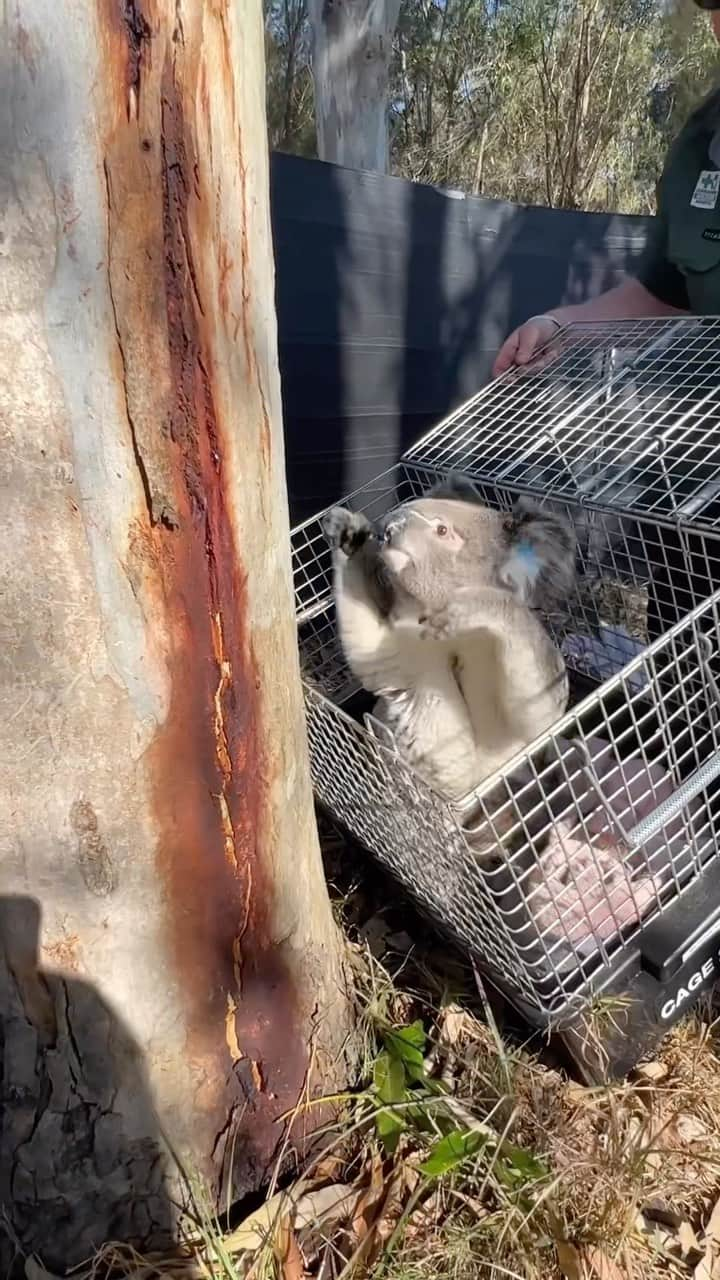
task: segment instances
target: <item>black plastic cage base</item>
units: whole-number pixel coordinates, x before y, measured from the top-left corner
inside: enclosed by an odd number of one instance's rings
[[[556,1024],[550,1019],[538,1018],[538,1011],[520,1000],[493,976],[488,978],[529,1024],[560,1038],[581,1080],[591,1085],[603,1084],[626,1077],[640,1062],[655,1052],[669,1029],[692,1010],[699,997],[720,982],[720,863],[712,862],[684,895],[644,930],[634,942],[618,954],[609,976],[604,973],[602,989],[573,1017],[567,1016]]]
[[[589,999],[584,993],[579,1011],[556,1020],[520,998],[513,985],[488,968],[484,957],[473,954],[471,958],[477,973],[526,1026],[548,1042],[559,1042],[567,1066],[581,1082],[595,1087],[625,1078],[644,1060],[652,1056],[671,1027],[692,1011],[700,996],[720,982],[720,859],[709,864],[689,889],[618,954],[610,971],[603,970],[601,988]],[[445,922],[430,914],[425,903],[397,880],[399,893],[406,893],[420,915],[436,933],[462,952],[462,944]],[[331,823],[344,832],[351,845],[375,860],[375,854],[329,811],[319,806]],[[387,868],[380,868],[383,874],[395,879]]]

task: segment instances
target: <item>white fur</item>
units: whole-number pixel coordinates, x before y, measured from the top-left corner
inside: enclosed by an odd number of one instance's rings
[[[382,618],[365,594],[363,579],[357,561],[336,551],[334,565],[334,587],[339,635],[348,664],[363,687],[379,696],[372,713],[390,728],[399,751],[442,796],[460,799],[476,783],[475,744],[468,711],[443,646],[430,643],[422,636],[416,611],[397,612],[390,620]]]
[[[389,619],[381,616],[368,598],[361,566],[356,559],[336,550],[334,558],[334,590],[340,638],[349,666],[362,685],[379,698],[373,713],[391,729],[399,751],[438,793],[454,801],[463,797],[556,719],[563,709],[567,695],[566,681],[554,679],[565,671],[562,661],[550,638],[533,614],[507,592],[468,591],[466,620],[463,612],[447,638],[426,635],[420,622],[417,605],[406,597],[397,602]]]
[[[502,592],[473,592],[468,588],[468,610],[465,628],[445,643],[458,655],[461,689],[468,708],[474,737],[478,781],[487,777],[551,725],[565,709],[568,689],[564,663],[553,641],[535,615],[513,596]]]

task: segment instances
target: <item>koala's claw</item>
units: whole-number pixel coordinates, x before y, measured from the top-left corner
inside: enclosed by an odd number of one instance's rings
[[[339,548],[348,556],[352,554],[363,544],[372,533],[372,527],[366,517],[361,513],[354,513],[345,508],[339,507],[333,507],[325,515],[322,520],[322,528],[328,542],[332,548]]]
[[[445,640],[455,633],[457,620],[456,615],[456,607],[451,604],[425,617],[420,620],[422,634],[426,639]]]

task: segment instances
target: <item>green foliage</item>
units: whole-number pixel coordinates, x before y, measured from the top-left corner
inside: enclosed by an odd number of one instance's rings
[[[315,151],[315,132],[313,90],[310,60],[310,35],[308,21],[307,0],[265,0],[267,101],[269,139],[271,147],[302,155],[313,155]]]
[[[687,0],[669,7],[663,0],[403,0],[395,38],[389,98],[393,171],[410,178],[524,203],[641,213],[653,210],[656,183],[668,142],[718,75],[718,54],[706,18]],[[271,145],[303,154],[313,154],[314,130],[307,0],[267,0],[268,104]]]
[[[475,1156],[487,1143],[487,1135],[471,1130],[455,1129],[434,1144],[428,1156],[419,1166],[422,1173],[431,1178],[440,1177],[464,1162],[468,1157]]]
[[[408,1026],[387,1030],[383,1036],[387,1055],[391,1061],[401,1064],[409,1080],[422,1083],[427,1081],[424,1060],[427,1038],[421,1022],[418,1020]]]
[[[374,1069],[374,1087],[380,1101],[386,1103],[397,1103],[403,1101],[405,1097],[406,1075],[403,1063],[398,1059],[392,1057],[386,1051],[378,1056]]]
[[[373,1067],[373,1091],[376,1104],[380,1104],[375,1115],[376,1131],[388,1155],[395,1151],[400,1135],[413,1125],[421,1129],[427,1126],[423,1103],[443,1089],[426,1075],[424,1060],[426,1035],[419,1021],[405,1027],[387,1029],[383,1034],[384,1049],[378,1056]]]
[[[409,177],[459,187],[498,198],[552,206],[644,212],[653,208],[655,183],[669,139],[717,69],[716,54],[706,17],[671,14],[656,0],[507,0],[492,12],[487,4],[466,0],[447,0],[441,20],[434,16],[429,36],[423,0],[413,0],[405,4],[397,38],[402,47],[393,99],[395,168]],[[432,131],[422,125],[427,101],[432,100]],[[431,61],[420,51],[429,38],[435,51]]]
[[[484,1160],[496,1186],[506,1195],[523,1201],[531,1190],[548,1179],[548,1169],[532,1153],[510,1142],[482,1120],[466,1117],[460,1107],[460,1124],[457,1106],[443,1084],[428,1075],[425,1063],[427,1038],[421,1022],[417,1020],[408,1026],[384,1028],[381,1033],[383,1047],[375,1060],[369,1098],[372,1106],[376,1133],[387,1156],[395,1155],[401,1136],[425,1148],[426,1154],[418,1169],[429,1180],[441,1178],[470,1161]]]

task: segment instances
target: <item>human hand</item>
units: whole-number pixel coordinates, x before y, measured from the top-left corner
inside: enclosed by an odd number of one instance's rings
[[[537,316],[531,318],[512,332],[507,338],[498,353],[493,366],[493,377],[496,377],[514,366],[524,366],[529,362],[536,351],[549,342],[558,331],[558,322],[548,316]]]

